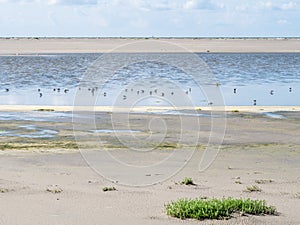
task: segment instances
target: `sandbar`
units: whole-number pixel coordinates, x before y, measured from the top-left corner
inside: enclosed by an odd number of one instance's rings
[[[282,52],[289,53],[300,53],[300,38],[214,38],[132,38],[2,38],[0,41],[0,55],[13,55],[36,54],[78,53],[96,53],[119,52],[130,53],[143,52],[158,52],[162,53],[169,52],[216,52],[220,53],[237,52],[262,53],[260,52],[278,53]]]

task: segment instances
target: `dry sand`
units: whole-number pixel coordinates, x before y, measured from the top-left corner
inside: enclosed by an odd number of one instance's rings
[[[189,39],[163,39],[146,39],[106,38],[97,39],[89,38],[66,38],[68,39],[60,38],[35,39],[21,38],[14,38],[10,39],[0,39],[0,55],[40,54],[47,53],[95,53],[110,52],[113,50],[116,52],[184,52],[188,51],[193,52],[265,52],[300,52],[300,39],[271,38],[269,39]]]
[[[300,138],[299,112],[290,111],[282,113],[287,119],[274,119],[251,113],[228,113],[227,122],[227,129],[224,139],[223,146],[216,159],[208,169],[202,172],[198,172],[198,165],[203,152],[199,150],[185,168],[174,177],[156,185],[145,187],[136,187],[124,186],[109,182],[92,169],[77,150],[69,150],[65,151],[44,149],[26,150],[9,150],[0,152],[0,165],[1,169],[0,188],[5,193],[0,193],[0,224],[12,224],[17,225],[34,224],[45,225],[52,224],[61,225],[70,224],[74,225],[89,224],[215,224],[224,225],[228,224],[295,225],[300,223],[299,209],[300,205]],[[239,217],[228,220],[201,221],[189,220],[184,221],[166,216],[164,209],[164,204],[182,197],[193,198],[202,196],[222,198],[228,196],[266,200],[268,204],[276,206],[280,216],[255,216]],[[58,123],[33,122],[38,126],[55,127],[60,129],[62,137],[67,139],[71,138],[71,132],[67,135],[66,130],[70,130],[71,121]],[[209,120],[205,117],[200,117],[202,128],[200,141],[205,142],[210,133]],[[146,115],[135,114],[132,119],[134,127],[141,126]],[[197,186],[188,186],[176,184],[185,177],[192,177]],[[243,190],[252,185],[258,185],[263,191],[248,193]],[[190,117],[187,122],[192,129],[185,131],[193,135],[194,130],[193,122],[195,117]],[[145,179],[165,173],[170,168],[162,168],[159,174],[145,174]],[[104,186],[115,186],[118,191],[108,192],[101,191]],[[128,152],[123,149],[110,149],[125,158]],[[178,116],[164,116],[164,120],[173,124]],[[104,122],[109,118],[109,114],[101,113],[97,114]],[[103,162],[109,170],[117,176],[120,171],[116,170]],[[152,154],[163,155],[172,150],[158,150]],[[215,126],[219,128],[222,118],[217,118]],[[17,125],[28,124],[28,121],[18,121]],[[180,131],[171,126],[172,134]],[[12,125],[9,121],[2,121],[2,128],[4,123]],[[86,137],[87,133],[80,131],[80,135]],[[103,134],[102,138],[112,138],[108,135]],[[95,154],[95,151],[89,151],[84,154]],[[220,135],[220,131],[216,128],[216,135]],[[190,151],[184,147],[181,151]],[[256,182],[266,182],[261,185]],[[56,190],[61,193],[51,193]],[[176,141],[171,138],[169,142]],[[130,178],[131,174],[125,174]]]

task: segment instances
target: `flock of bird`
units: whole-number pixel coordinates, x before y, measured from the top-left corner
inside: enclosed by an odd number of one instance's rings
[[[165,92],[158,92],[158,89],[153,89],[155,90],[150,90],[149,93],[150,96],[154,95],[158,95],[162,97],[166,96],[165,95]],[[59,93],[62,91],[62,92],[67,93],[69,92],[69,89],[53,88],[53,91]],[[96,91],[98,91],[98,87],[93,87],[95,88],[88,88],[87,90],[94,96]],[[142,94],[144,94],[146,91],[142,89],[141,90],[137,90],[136,93],[137,95]],[[43,93],[42,93],[40,88],[37,89],[40,99],[43,95]],[[192,92],[192,88],[190,88],[184,93],[187,94],[187,95]],[[134,90],[133,88],[129,89],[131,90],[127,89],[124,90],[126,93],[130,91],[130,92],[134,92]],[[253,106],[257,105],[257,101],[255,98],[253,101]],[[275,91],[274,90],[270,90],[270,95],[274,95]],[[234,94],[237,94],[237,88],[234,88],[233,91]],[[123,95],[123,100],[125,100],[127,99],[127,95]],[[106,97],[107,97],[107,92],[103,92],[103,96]],[[11,90],[9,88],[5,88],[5,91],[8,92]],[[174,95],[174,91],[173,90],[170,94],[173,96]],[[289,91],[290,92],[292,92],[292,88],[290,86]],[[211,105],[214,103],[210,102],[209,105]],[[81,90],[81,88],[77,89],[80,90]]]

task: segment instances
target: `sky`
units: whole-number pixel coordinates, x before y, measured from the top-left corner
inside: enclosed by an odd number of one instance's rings
[[[300,0],[0,0],[0,37],[153,37],[268,37],[300,37]]]

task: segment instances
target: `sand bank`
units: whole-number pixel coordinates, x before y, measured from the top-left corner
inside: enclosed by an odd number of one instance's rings
[[[19,55],[26,54],[61,53],[96,53],[109,52],[116,48],[116,52],[184,52],[188,51],[193,52],[258,52],[300,52],[300,39],[293,38],[293,39],[280,38],[260,39],[191,39],[193,38],[186,39],[182,38],[178,39],[166,39],[162,38],[160,39],[108,38],[64,38],[41,38],[37,39],[19,38],[12,38],[10,39],[0,39],[0,55]],[[136,43],[133,45],[128,45],[128,44]],[[122,49],[118,47],[123,46]]]
[[[208,111],[217,111],[234,112],[232,111],[239,112],[248,112],[257,113],[264,112],[287,111],[300,111],[300,106],[226,106],[194,107],[177,107],[176,109],[172,107],[156,106],[147,106],[141,107],[127,108],[107,106],[57,106],[45,105],[0,105],[0,111],[13,111],[17,112],[26,111],[63,111],[67,112],[74,111],[87,111],[110,112],[128,112],[129,110],[132,112],[159,112],[171,110],[192,110],[201,111],[199,110]]]

